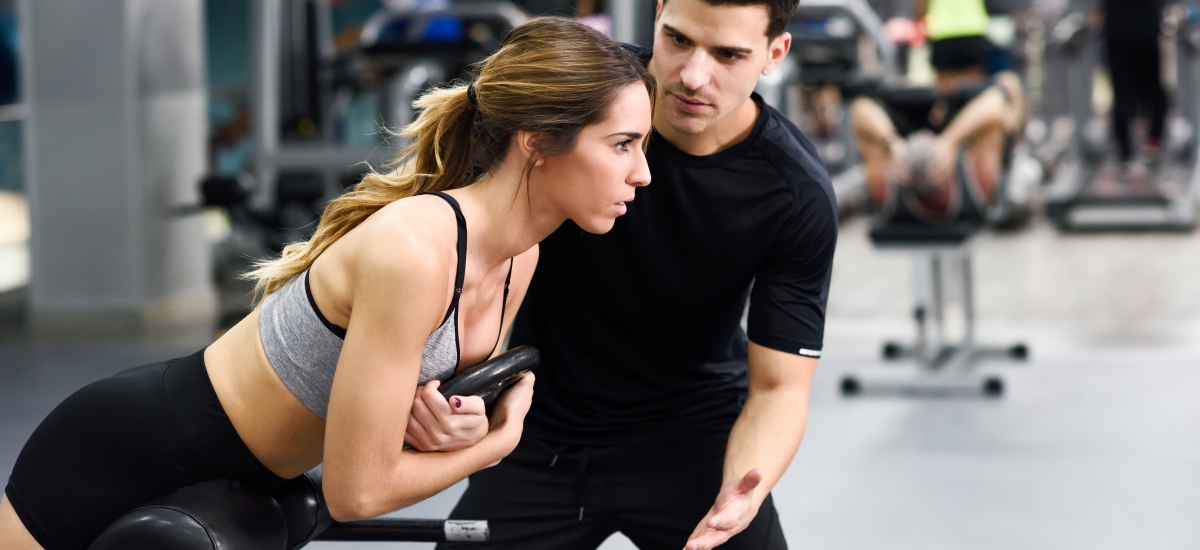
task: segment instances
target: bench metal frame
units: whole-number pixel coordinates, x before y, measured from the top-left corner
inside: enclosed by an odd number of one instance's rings
[[[917,364],[917,376],[902,381],[865,379],[852,374],[843,378],[841,388],[843,395],[877,394],[942,397],[1000,397],[1004,390],[1003,380],[996,375],[982,375],[976,368],[979,362],[986,359],[1018,361],[1028,358],[1028,347],[1021,342],[1005,346],[983,345],[976,341],[973,271],[968,236],[952,236],[944,240],[930,239],[904,241],[880,238],[873,234],[873,242],[880,249],[910,252],[914,261],[914,302],[913,315],[917,330],[915,342],[907,344],[888,342],[883,347],[883,357],[888,360],[911,360]],[[957,284],[962,291],[963,311],[963,337],[953,342],[946,335],[946,289]],[[957,281],[947,281],[947,267],[954,264],[959,267]],[[927,232],[935,237],[938,228],[933,227]]]

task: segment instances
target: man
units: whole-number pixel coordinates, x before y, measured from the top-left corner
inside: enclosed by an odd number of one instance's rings
[[[916,0],[917,16],[925,18],[928,38],[931,43],[931,63],[936,72],[936,94],[927,102],[913,101],[910,93],[902,104],[886,106],[866,97],[856,99],[851,108],[852,126],[867,178],[867,188],[874,204],[890,216],[927,221],[961,218],[981,218],[983,210],[994,200],[1002,169],[1006,140],[1017,133],[1023,121],[1024,105],[1020,80],[1014,73],[1002,72],[989,79],[985,73],[990,49],[985,34],[988,18],[983,0]],[[976,95],[965,93],[973,89],[980,92]]]
[[[647,156],[652,178],[608,235],[589,235],[569,222],[542,243],[539,265],[514,329],[512,345],[534,344],[542,351],[537,390],[520,447],[497,466],[476,474],[451,518],[488,519],[492,542],[469,548],[591,549],[619,530],[642,549],[787,548],[770,492],[792,460],[805,429],[810,386],[822,345],[824,315],[837,229],[836,204],[827,174],[814,149],[791,123],[752,94],[758,76],[771,74],[789,51],[791,36],[784,32],[797,0],[662,0],[658,6],[653,50],[641,52],[658,82],[653,134]],[[749,295],[748,338],[739,325]]]

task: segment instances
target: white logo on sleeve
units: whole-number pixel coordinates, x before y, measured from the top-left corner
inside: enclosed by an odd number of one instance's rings
[[[820,358],[822,352],[819,350],[813,350],[805,348],[801,348],[798,353],[801,355],[809,357]]]

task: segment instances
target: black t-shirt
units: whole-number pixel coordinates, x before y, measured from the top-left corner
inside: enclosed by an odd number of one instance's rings
[[[593,445],[638,444],[726,435],[740,411],[746,392],[746,337],[739,324],[749,294],[748,339],[764,347],[818,358],[822,348],[824,317],[837,232],[837,208],[827,172],[814,149],[793,124],[754,95],[762,111],[748,139],[714,155],[699,157],[681,152],[655,131],[651,136],[648,160],[653,182],[638,190],[626,213],[608,234],[590,235],[569,221],[541,243],[539,264],[513,330],[512,345],[533,344],[542,351],[533,406],[525,422],[525,433],[558,442]]]

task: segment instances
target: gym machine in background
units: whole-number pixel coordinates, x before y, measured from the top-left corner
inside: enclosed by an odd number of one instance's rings
[[[411,103],[426,91],[444,82],[468,76],[469,65],[479,61],[498,48],[505,33],[524,22],[527,17],[516,5],[507,1],[459,1],[439,9],[403,10],[385,9],[370,18],[364,26],[360,38],[361,55],[385,80],[383,108],[385,118],[390,128],[401,128],[413,121],[416,115]]]
[[[325,196],[334,196],[366,170],[365,163],[378,167],[386,163],[404,143],[387,142],[388,130],[402,127],[412,119],[411,101],[428,89],[450,80],[467,77],[467,67],[495,50],[504,34],[527,19],[521,10],[506,0],[468,0],[453,2],[414,2],[404,9],[386,5],[363,25],[354,48],[338,56],[333,49],[327,2],[315,0],[261,0],[255,3],[255,60],[253,106],[255,135],[254,179],[261,184],[254,199],[257,206],[292,195],[308,197],[311,182],[298,182],[299,194],[277,188],[292,185],[287,175],[305,171],[321,179]],[[364,123],[352,117],[355,100],[364,96],[376,100]],[[362,140],[365,134],[383,134],[384,147],[369,138]],[[381,115],[387,126],[382,128],[376,115]]]
[[[306,239],[314,229],[324,204],[360,179],[369,169],[384,169],[404,144],[393,132],[413,120],[412,101],[430,88],[455,79],[468,77],[469,66],[496,50],[504,34],[527,19],[523,11],[508,0],[427,1],[385,4],[359,27],[353,26],[335,35],[329,3],[322,0],[258,0],[252,3],[253,75],[248,124],[252,131],[252,156],[247,166],[235,173],[218,173],[200,183],[204,205],[228,211],[229,231],[213,248],[217,281],[229,281],[246,268],[248,260],[279,252],[285,244]]]
[[[1200,125],[1200,10],[1180,4],[1165,7],[1160,40],[1166,88],[1171,98],[1160,166],[1155,170],[1134,171],[1125,178],[1119,174],[1108,115],[1094,108],[1093,101],[1096,66],[1094,51],[1099,39],[1087,24],[1087,10],[1094,8],[1085,4],[1068,13],[1050,29],[1048,44],[1049,55],[1060,57],[1066,72],[1066,113],[1075,128],[1073,150],[1047,191],[1045,206],[1047,215],[1063,230],[1078,231],[1191,231],[1196,224],[1196,210],[1198,129]]]

